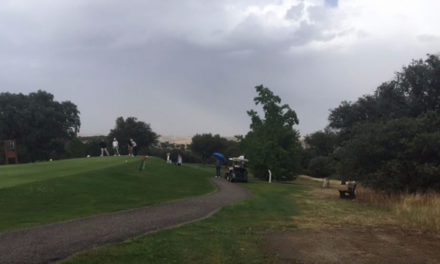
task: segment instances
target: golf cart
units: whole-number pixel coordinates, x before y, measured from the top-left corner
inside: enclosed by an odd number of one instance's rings
[[[226,170],[225,176],[226,180],[230,181],[231,182],[248,182],[248,175],[246,167],[246,163],[249,161],[243,157],[245,156],[238,156],[240,157],[229,158],[230,161],[232,161],[232,167],[228,167]]]

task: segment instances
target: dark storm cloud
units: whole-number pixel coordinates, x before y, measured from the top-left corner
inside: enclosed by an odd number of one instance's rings
[[[253,108],[254,86],[264,83],[297,111],[300,119],[299,129],[303,134],[325,127],[329,108],[336,107],[341,100],[352,99],[374,89],[377,84],[392,77],[392,73],[413,57],[427,52],[415,52],[404,57],[388,52],[387,41],[359,46],[344,54],[335,48],[358,36],[360,31],[342,23],[344,14],[337,8],[326,8],[338,6],[338,1],[245,1],[178,1],[171,3],[164,1],[144,1],[138,0],[127,2],[112,0],[84,1],[24,1],[15,0],[0,4],[0,90],[27,93],[41,88],[54,94],[57,100],[70,100],[79,106],[82,124],[81,134],[109,133],[117,116],[134,116],[151,124],[153,129],[162,134],[192,134],[205,132],[220,133],[224,135],[244,134],[248,130],[249,118],[245,111]],[[383,58],[379,66],[372,67],[377,57]],[[370,31],[363,36],[371,36]]]

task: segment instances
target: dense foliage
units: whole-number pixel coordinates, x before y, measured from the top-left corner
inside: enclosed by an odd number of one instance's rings
[[[302,149],[301,154],[301,165],[303,169],[303,173],[309,174],[314,177],[324,178],[325,177],[329,177],[335,174],[335,169],[334,160],[331,154],[332,154],[336,147],[338,138],[336,133],[328,128],[323,131],[318,131],[309,135],[305,137],[304,142],[306,148]]]
[[[440,135],[439,131],[440,125],[440,113],[431,111],[414,118],[405,117],[384,122],[358,124],[353,129],[353,135],[349,141],[345,142],[344,148],[343,163],[354,178],[362,180],[366,184],[377,189],[415,192],[420,191],[424,192],[430,189],[440,190]]]
[[[38,91],[28,95],[7,93],[0,93],[0,140],[12,139],[16,140],[19,158],[19,162],[25,162],[63,157],[65,154],[65,143],[74,138],[79,130],[80,126],[79,112],[75,104],[69,101],[61,102],[55,101],[52,94],[42,91]]]
[[[232,157],[240,155],[241,153],[240,147],[238,142],[233,140],[229,140],[217,134],[213,135],[210,133],[203,134],[197,134],[192,137],[192,142],[190,146],[191,151],[195,154],[200,156],[201,159],[204,163],[210,160],[213,153],[217,152],[221,153],[227,157]]]
[[[279,180],[289,180],[294,178],[299,168],[299,133],[292,127],[299,123],[296,113],[287,104],[281,105],[281,98],[265,87],[262,85],[255,87],[258,94],[254,99],[256,105],[261,104],[264,112],[264,118],[261,118],[255,110],[248,111],[248,114],[251,118],[250,132],[245,136],[242,143],[246,156],[250,159],[249,166],[257,178],[267,178],[269,168],[272,172],[273,178]]]
[[[429,55],[425,61],[421,60],[415,60],[408,66],[403,68],[402,72],[396,73],[395,79],[389,82],[384,83],[378,87],[373,95],[367,95],[360,98],[354,103],[343,101],[341,105],[331,111],[329,118],[330,123],[330,127],[343,130],[350,130],[354,124],[361,122],[374,122],[388,120],[403,117],[416,117],[428,111],[440,111],[440,60],[438,56],[433,55]]]
[[[301,166],[303,170],[303,173],[308,174],[312,176],[322,178],[331,176],[335,174],[335,169],[333,157],[331,156],[337,144],[337,134],[329,129],[325,129],[324,131],[318,131],[309,135],[305,137],[304,142],[306,148],[302,149],[301,154]]]
[[[158,135],[154,132],[152,130],[149,124],[138,120],[134,117],[129,117],[125,119],[125,121],[123,117],[118,117],[116,120],[115,128],[111,130],[107,138],[107,142],[109,147],[110,147],[114,137],[118,140],[121,154],[127,154],[128,150],[127,146],[130,138],[133,138],[137,144],[138,148],[141,152],[145,152],[150,147],[158,143]]]
[[[399,72],[394,79],[379,86],[373,95],[367,95],[360,98],[355,102],[343,102],[336,108],[331,111],[329,118],[329,127],[337,131],[336,144],[333,152],[326,155],[333,163],[342,179],[355,179],[377,189],[389,192],[401,191],[416,192],[431,189],[440,190],[440,57],[429,54],[426,60],[416,60]],[[333,144],[334,139],[329,138],[327,144],[319,144],[323,146]]]

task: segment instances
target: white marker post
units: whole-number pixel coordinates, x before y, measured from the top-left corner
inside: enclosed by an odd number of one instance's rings
[[[268,172],[269,174],[269,178],[268,183],[271,183],[271,172],[269,168]]]

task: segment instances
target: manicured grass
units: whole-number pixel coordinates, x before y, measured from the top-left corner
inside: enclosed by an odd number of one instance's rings
[[[215,263],[260,263],[269,261],[270,256],[265,255],[262,250],[263,237],[267,232],[286,229],[295,229],[290,220],[292,216],[298,214],[297,207],[293,198],[295,194],[301,193],[306,189],[302,186],[290,184],[267,183],[254,181],[244,185],[252,191],[253,198],[224,208],[210,218],[181,227],[150,234],[134,240],[123,243],[96,248],[77,255],[62,263]]]
[[[209,177],[213,174],[193,166],[185,166],[180,167],[167,164],[162,160],[152,157],[148,159],[145,171],[139,171],[139,158],[130,158],[126,157],[117,157],[88,158],[20,165],[0,166],[0,231],[3,231],[93,215],[103,213],[144,206],[167,201],[205,194],[214,190],[213,186],[209,181]]]
[[[61,160],[52,162],[40,162],[16,165],[6,165],[0,166],[0,189],[1,189],[38,181],[42,181],[54,178],[64,177],[102,169],[121,165],[121,162],[126,160],[131,162],[135,159],[129,159],[127,155],[124,157],[97,157]]]

